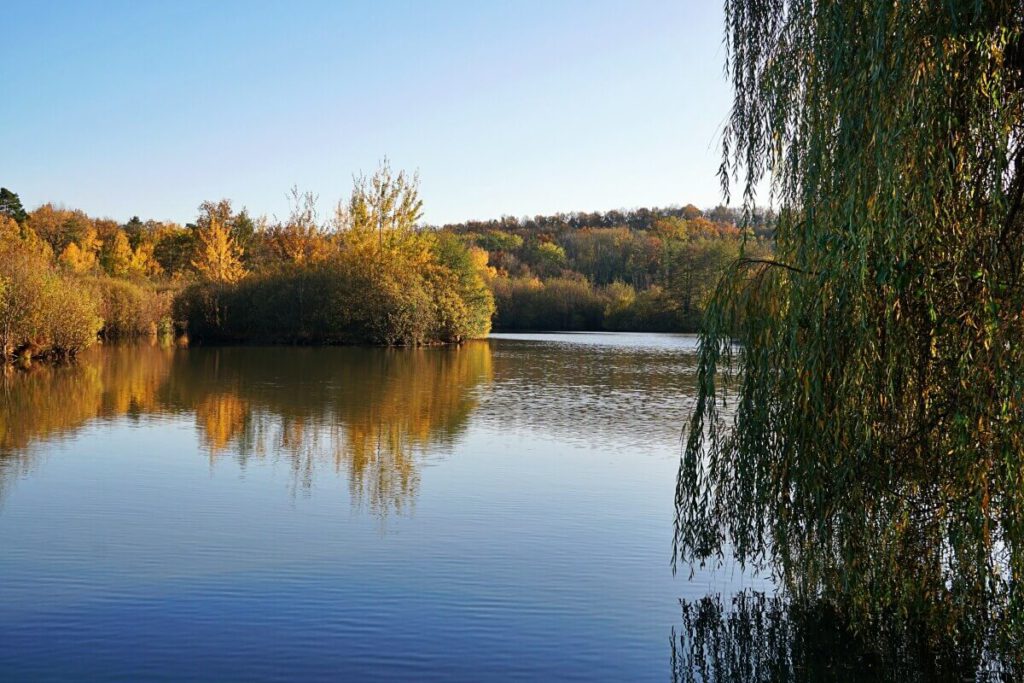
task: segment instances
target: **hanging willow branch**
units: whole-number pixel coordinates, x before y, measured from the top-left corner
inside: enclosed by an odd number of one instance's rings
[[[700,563],[732,550],[745,562],[772,564],[791,591],[840,591],[855,612],[899,611],[937,616],[960,625],[998,593],[1007,605],[1019,605],[1016,583],[1024,573],[1024,300],[1019,282],[1024,258],[1022,143],[1024,139],[1024,2],[1005,0],[922,2],[883,0],[726,0],[726,42],[735,101],[723,140],[722,187],[742,178],[744,200],[751,206],[759,180],[770,173],[772,198],[780,205],[775,261],[738,263],[717,287],[700,340],[699,391],[682,458],[676,494],[676,558]],[[728,372],[736,372],[735,395],[724,403],[722,387]]]

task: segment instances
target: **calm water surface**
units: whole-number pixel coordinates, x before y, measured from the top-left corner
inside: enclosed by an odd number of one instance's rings
[[[76,366],[7,375],[0,402],[0,680],[610,680],[668,680],[672,629],[680,623],[679,601],[756,584],[734,569],[671,573],[672,504],[681,426],[693,393],[695,338],[675,335],[503,335],[457,348],[402,350],[335,348],[165,348],[151,346],[93,349]]]

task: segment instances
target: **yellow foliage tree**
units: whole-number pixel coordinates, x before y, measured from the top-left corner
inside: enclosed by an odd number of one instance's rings
[[[85,273],[93,270],[97,262],[97,257],[95,251],[88,249],[84,249],[76,242],[70,242],[61,253],[59,260],[62,266],[74,273],[79,274]]]
[[[242,249],[236,244],[225,224],[217,218],[212,218],[207,227],[199,229],[197,235],[198,240],[196,257],[192,261],[193,266],[203,278],[213,282],[232,283],[241,279],[246,273],[241,261]]]
[[[0,240],[7,242],[21,239],[21,229],[19,224],[12,218],[6,215],[0,214]]]
[[[103,255],[103,266],[109,274],[115,277],[127,277],[131,269],[134,254],[125,231],[119,229],[114,233],[113,237]]]
[[[497,274],[497,269],[489,265],[489,252],[479,247],[473,246],[468,249],[470,261],[475,271],[481,275],[485,282],[491,283]]]
[[[141,243],[134,251],[131,258],[130,271],[135,274],[146,276],[153,276],[160,275],[163,271],[163,269],[155,257],[155,246],[151,243]]]
[[[68,243],[60,253],[59,260],[62,265],[72,272],[79,274],[89,272],[95,268],[103,242],[99,239],[95,228],[90,225],[86,225],[81,230],[77,239]]]

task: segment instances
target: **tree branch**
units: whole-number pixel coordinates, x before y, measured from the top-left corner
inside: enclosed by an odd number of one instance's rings
[[[776,267],[780,267],[793,272],[802,274],[817,275],[817,272],[809,271],[781,262],[769,259],[751,258],[742,258],[737,261],[738,265],[751,265],[758,264]]]

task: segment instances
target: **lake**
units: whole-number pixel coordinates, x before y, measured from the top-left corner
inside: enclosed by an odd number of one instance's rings
[[[420,349],[125,346],[92,349],[72,366],[6,373],[0,418],[0,680],[281,680],[668,680],[673,632],[680,624],[680,602],[760,584],[734,567],[671,571],[673,498],[682,427],[694,394],[696,340],[693,336],[632,334],[507,334],[457,347]]]

